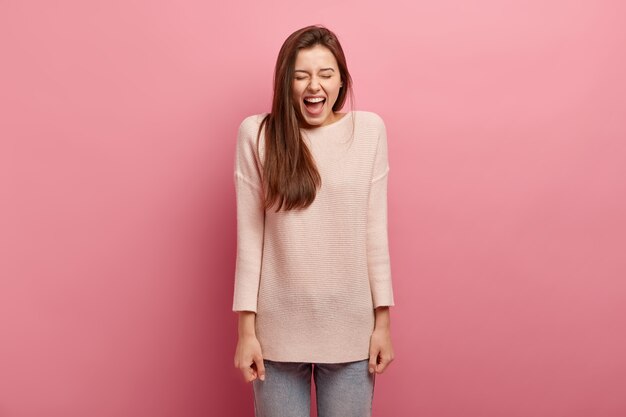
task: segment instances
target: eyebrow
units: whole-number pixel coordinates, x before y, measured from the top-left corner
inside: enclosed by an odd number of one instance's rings
[[[334,69],[329,67],[330,68],[323,68],[318,71],[320,72],[329,70],[334,72]],[[293,71],[296,72],[303,72],[308,74],[309,72],[305,70],[303,70],[297,69]]]

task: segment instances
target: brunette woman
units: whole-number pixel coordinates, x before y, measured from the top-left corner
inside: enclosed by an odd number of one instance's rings
[[[371,415],[375,375],[383,372],[394,358],[391,339],[389,307],[394,305],[387,234],[387,187],[389,167],[385,124],[378,114],[367,111],[340,112],[349,94],[353,103],[352,83],[344,53],[336,35],[325,27],[317,25],[303,28],[290,35],[280,49],[275,68],[272,112],[245,117],[239,128],[234,173],[237,203],[237,254],[233,310],[239,313],[239,338],[234,361],[246,381],[252,381],[256,417],[309,417],[311,381],[313,376],[319,417],[365,417]]]

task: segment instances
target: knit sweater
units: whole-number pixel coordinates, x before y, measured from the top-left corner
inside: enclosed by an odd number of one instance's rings
[[[352,111],[330,124],[313,128],[302,128],[303,139],[311,151],[322,180],[313,203],[305,209],[275,212],[275,206],[267,210],[263,208],[262,164],[264,160],[264,130],[257,150],[257,130],[266,113],[245,117],[239,128],[235,155],[234,174],[237,214],[237,249],[233,304],[232,311],[251,311],[256,313],[255,328],[264,359],[287,362],[330,363],[349,362],[368,358],[370,337],[374,328],[374,307],[394,305],[388,245],[387,218],[387,182],[389,172],[386,129],[382,118],[373,112]]]

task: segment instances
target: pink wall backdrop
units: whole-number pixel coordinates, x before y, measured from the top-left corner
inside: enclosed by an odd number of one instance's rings
[[[149,417],[252,416],[252,392],[233,365],[237,316],[230,311],[235,257],[235,205],[232,172],[237,127],[244,116],[269,110],[274,62],[282,41],[294,30],[314,22],[329,26],[341,38],[355,82],[355,109],[375,111],[387,122],[390,152],[389,215],[390,249],[397,303],[391,312],[396,361],[377,381],[373,415],[401,417],[621,417],[626,415],[626,40],[624,1],[491,0],[387,1],[246,2],[164,1],[58,1],[0,1],[0,417]]]

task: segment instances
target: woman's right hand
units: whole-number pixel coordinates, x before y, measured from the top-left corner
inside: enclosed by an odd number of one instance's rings
[[[261,346],[257,338],[255,329],[256,313],[251,311],[239,311],[238,330],[239,337],[234,360],[235,367],[241,371],[246,382],[250,382],[258,378],[263,381],[265,378],[265,371]]]
[[[234,361],[236,368],[240,369],[246,382],[250,382],[258,378],[263,382],[265,378],[265,371],[260,343],[259,342],[255,335],[244,335],[239,337],[236,350]]]

